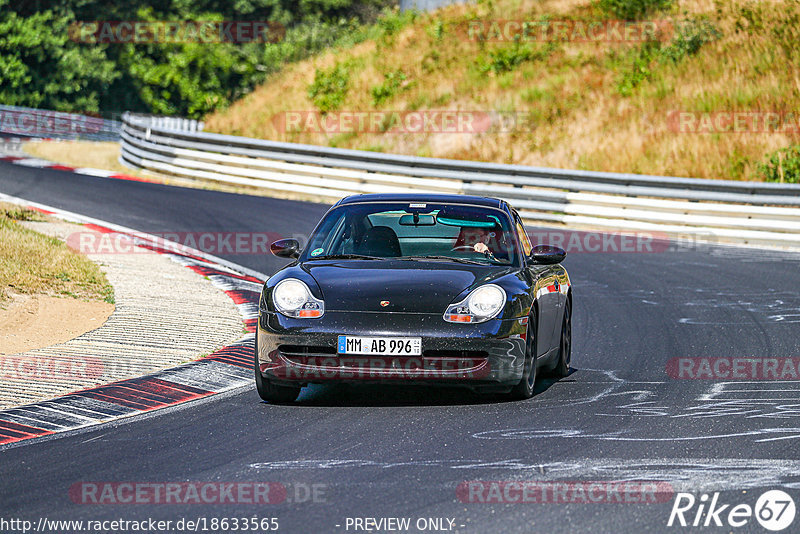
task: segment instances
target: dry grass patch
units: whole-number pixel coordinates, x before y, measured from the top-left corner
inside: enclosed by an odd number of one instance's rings
[[[35,294],[62,295],[89,300],[100,300],[113,303],[113,289],[102,272],[94,262],[70,249],[60,240],[40,234],[22,226],[20,221],[40,221],[45,220],[39,213],[8,204],[0,203],[0,305],[9,299],[12,294]]]

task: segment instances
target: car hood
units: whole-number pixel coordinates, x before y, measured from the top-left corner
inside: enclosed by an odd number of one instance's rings
[[[488,282],[508,273],[511,269],[503,267],[472,265],[444,262],[420,262],[389,260],[380,261],[372,260],[364,261],[350,260],[346,261],[319,261],[304,263],[301,267],[315,279],[322,293],[326,309],[333,311],[357,311],[407,313],[431,313],[442,314],[454,299],[472,287]],[[387,306],[380,305],[387,300]]]

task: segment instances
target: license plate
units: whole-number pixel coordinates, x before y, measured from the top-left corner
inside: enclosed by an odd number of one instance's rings
[[[349,336],[338,336],[338,354],[345,354],[378,355],[391,355],[418,356],[422,354],[420,337],[371,337]]]

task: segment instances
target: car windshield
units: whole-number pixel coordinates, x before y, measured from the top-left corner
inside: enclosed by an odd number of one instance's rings
[[[389,258],[470,263],[489,265],[517,265],[516,241],[512,224],[507,214],[499,209],[468,205],[409,202],[403,203],[378,203],[346,204],[332,210],[321,221],[301,256],[301,261],[325,259],[384,259]]]

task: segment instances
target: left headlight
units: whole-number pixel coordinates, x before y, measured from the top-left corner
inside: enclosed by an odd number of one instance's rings
[[[278,283],[273,290],[272,299],[276,310],[286,316],[296,318],[316,318],[321,317],[324,313],[324,301],[318,299],[314,297],[306,284],[298,279],[289,278]]]
[[[500,286],[493,284],[486,284],[475,289],[462,301],[450,305],[445,312],[444,316],[444,320],[448,322],[467,323],[479,323],[490,319],[498,315],[505,305],[506,297],[506,293]]]

